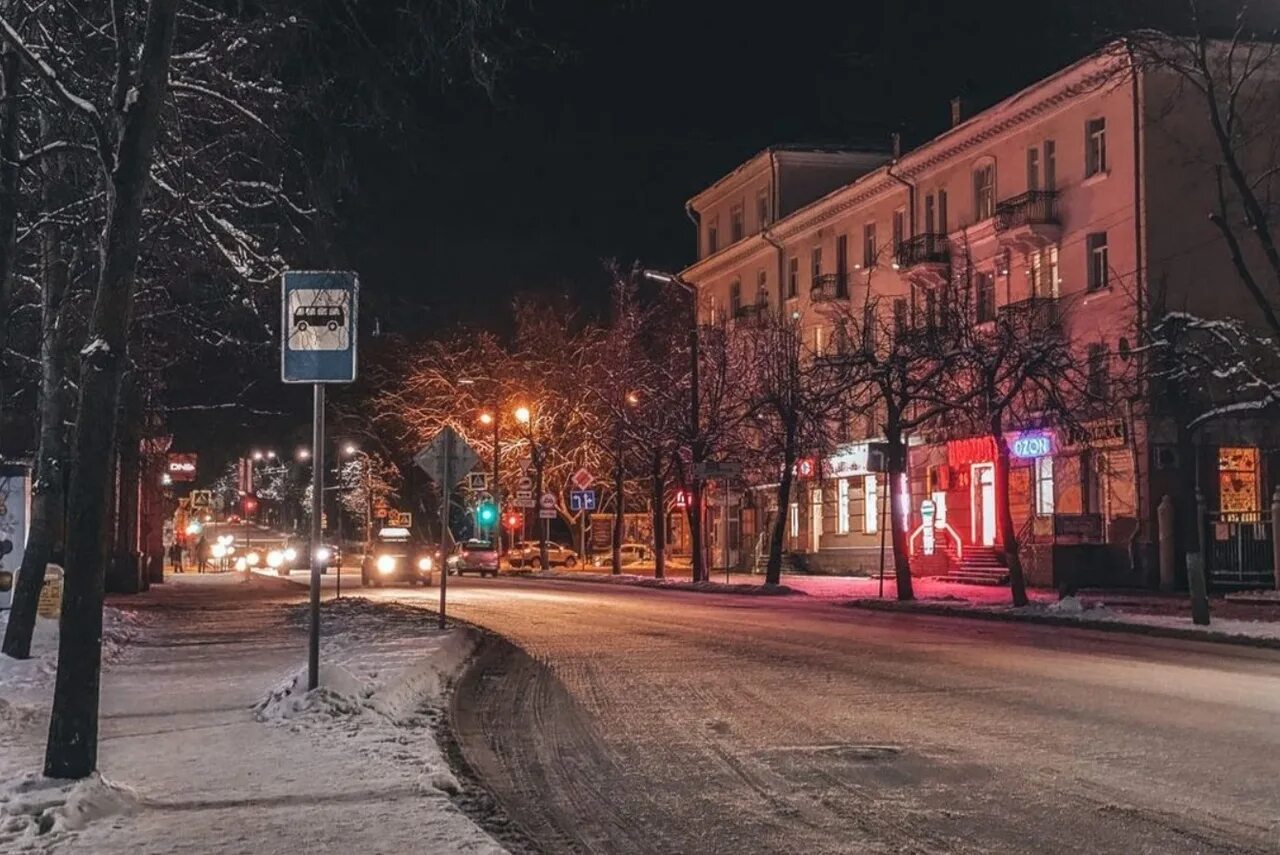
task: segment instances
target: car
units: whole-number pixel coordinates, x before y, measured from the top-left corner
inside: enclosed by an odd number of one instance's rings
[[[400,583],[434,585],[434,575],[439,565],[440,555],[437,549],[416,539],[407,528],[390,527],[381,529],[361,563],[361,582],[364,587],[380,587],[385,584]]]
[[[497,576],[499,567],[499,553],[491,541],[473,539],[456,544],[446,563],[449,574],[460,576],[468,572],[475,572],[482,576]]]
[[[646,544],[625,543],[620,546],[621,560],[621,565],[625,566],[648,561],[651,557],[651,550]],[[612,566],[612,549],[594,556],[592,563],[597,567]]]
[[[286,575],[295,570],[310,570],[309,541],[302,539],[290,539],[284,543],[279,550],[270,550],[267,555],[268,565],[276,570],[278,575]],[[342,555],[340,546],[336,543],[322,542],[316,554],[320,562],[321,573],[327,573],[330,568],[340,568]]]
[[[520,567],[529,566],[535,569],[542,569],[541,546],[541,541],[517,541],[507,553],[509,563],[514,567]],[[552,541],[546,541],[547,551],[547,561],[550,566],[562,565],[567,568],[574,568],[578,562],[578,557],[576,552],[567,547]]]

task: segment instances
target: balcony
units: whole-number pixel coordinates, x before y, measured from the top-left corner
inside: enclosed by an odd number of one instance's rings
[[[946,234],[925,233],[909,238],[898,245],[896,255],[896,267],[912,281],[921,284],[936,287],[946,283],[950,274],[950,247]]]
[[[1002,246],[1013,248],[1025,253],[1041,249],[1059,242],[1062,231],[1058,208],[1058,195],[1056,191],[1030,191],[997,204],[995,214],[995,232]]]
[[[825,302],[842,299],[847,299],[849,295],[849,275],[846,273],[822,274],[814,278],[810,293],[811,302]]]
[[[999,307],[998,312],[1001,319],[1006,320],[1021,336],[1032,339],[1049,335],[1060,335],[1062,331],[1060,307],[1058,298],[1050,297],[1031,297]]]
[[[741,305],[733,312],[733,319],[736,327],[757,326],[763,326],[767,320],[769,307],[767,303],[757,303]]]

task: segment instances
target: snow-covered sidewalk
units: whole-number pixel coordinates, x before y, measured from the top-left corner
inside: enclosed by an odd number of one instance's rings
[[[437,744],[435,729],[447,682],[468,658],[475,639],[465,628],[436,632],[433,616],[415,609],[354,599],[325,604],[321,690],[299,692],[305,662],[306,608],[298,588],[228,576],[176,578],[108,613],[111,662],[103,678],[100,777],[71,786],[31,775],[41,767],[57,627],[42,624],[33,661],[2,666],[0,679],[0,851],[297,853],[404,852],[501,852],[503,848],[455,807],[449,796],[459,788]]]

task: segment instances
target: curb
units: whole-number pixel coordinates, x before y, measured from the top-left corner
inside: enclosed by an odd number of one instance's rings
[[[574,581],[617,586],[646,588],[657,590],[682,591],[696,593],[762,597],[789,596],[808,596],[805,591],[784,585],[771,586],[762,584],[743,583],[728,585],[714,582],[698,583],[674,580],[658,580],[647,577],[602,575],[596,574],[568,575],[543,575],[534,573],[522,578],[551,581]]]
[[[872,611],[928,615],[981,620],[1048,625],[1170,639],[1217,643],[1261,649],[1280,650],[1280,638],[1260,638],[1210,630],[1197,630],[1104,620],[1076,619],[1046,614],[1042,615],[1017,614],[976,609],[961,609],[940,604],[874,600],[852,600],[843,604],[847,607]]]
[[[252,583],[259,584],[269,588],[285,589],[300,588],[305,590],[309,589],[309,584],[257,570],[252,570],[253,575]]]

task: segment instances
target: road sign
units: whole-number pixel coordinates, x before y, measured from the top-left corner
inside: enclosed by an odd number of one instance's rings
[[[740,477],[742,473],[741,465],[736,463],[729,463],[705,462],[695,467],[695,476],[704,479],[731,479]]]
[[[410,512],[388,511],[386,515],[386,527],[391,528],[405,528],[407,529],[412,527],[412,515]]]
[[[594,476],[584,467],[577,470],[570,478],[571,483],[580,491],[585,491],[594,482]]]
[[[191,501],[191,506],[193,509],[204,510],[210,507],[212,500],[212,495],[210,490],[198,490],[192,492],[190,497]]]
[[[556,497],[553,493],[546,492],[542,494],[539,500],[539,507],[545,510],[548,509],[554,510],[557,504]]]
[[[446,463],[450,483],[444,486],[450,487],[464,479],[474,467],[479,459],[477,454],[451,427],[445,426],[433,439],[430,443],[415,455],[414,462],[439,485],[445,478],[444,472]],[[446,461],[446,448],[452,448],[452,456]]]
[[[469,488],[474,491],[486,490],[488,478],[486,473],[480,472],[473,472],[468,475]]]
[[[356,374],[356,348],[358,279],[353,271],[286,271],[282,277],[281,366],[283,383],[344,383],[354,381]]]
[[[525,457],[520,459],[519,464],[519,468],[523,476],[531,467],[533,462],[531,457]]]
[[[554,508],[548,509],[543,508],[539,510],[539,518],[548,520],[556,518],[558,514]]]
[[[596,509],[596,493],[592,490],[576,490],[570,492],[570,508],[572,512],[593,511]]]

